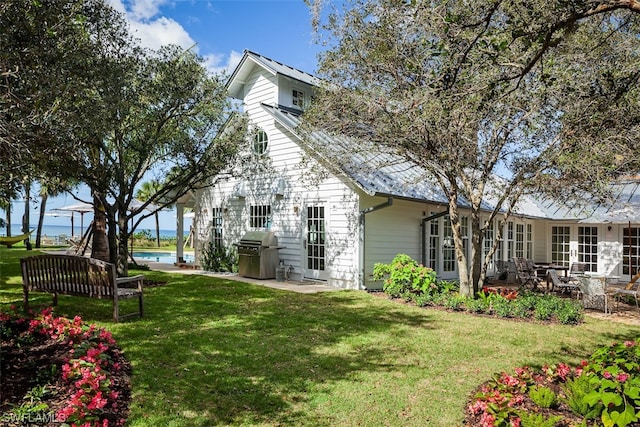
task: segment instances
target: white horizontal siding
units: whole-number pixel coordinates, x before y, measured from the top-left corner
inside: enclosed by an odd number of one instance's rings
[[[303,279],[306,266],[306,251],[304,247],[306,205],[321,204],[326,207],[328,283],[337,287],[354,288],[358,287],[358,262],[357,200],[352,189],[336,177],[319,177],[313,173],[319,167],[315,162],[307,163],[300,147],[295,143],[296,137],[274,122],[273,118],[260,107],[260,103],[272,103],[276,92],[271,76],[253,75],[248,79],[245,103],[252,124],[266,132],[269,139],[266,155],[250,162],[243,173],[244,179],[234,178],[219,183],[199,193],[195,226],[201,230],[198,234],[205,242],[210,238],[211,214],[213,207],[222,207],[225,211],[223,217],[224,230],[223,234],[226,246],[236,243],[249,228],[249,206],[254,205],[271,205],[272,225],[270,229],[278,238],[280,259],[288,270],[293,270],[292,279]],[[244,182],[245,198],[239,198],[234,192],[240,182]],[[276,195],[274,190],[281,179],[285,183],[283,195]],[[247,153],[251,148],[249,143]]]

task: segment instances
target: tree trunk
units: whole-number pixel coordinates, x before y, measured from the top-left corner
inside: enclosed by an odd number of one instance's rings
[[[109,217],[108,222],[108,240],[110,249],[109,258],[111,263],[117,264],[118,254],[118,244],[117,233],[118,231],[117,224],[114,218]]]
[[[471,267],[470,278],[472,285],[472,295],[475,296],[482,285],[484,275],[486,272],[486,265],[484,265],[483,250],[483,230],[481,224],[481,219],[479,213],[479,209],[473,209],[471,213],[470,223],[471,233],[470,239],[471,241]]]
[[[156,237],[157,247],[160,247],[160,239],[159,220],[159,215],[156,211],[155,215],[156,227]]]
[[[465,250],[462,239],[460,223],[458,213],[458,209],[455,203],[450,203],[449,207],[451,222],[454,238],[457,265],[459,274],[460,288],[460,294],[466,296],[473,297],[479,292],[484,277],[482,241],[483,243],[482,229],[478,210],[473,209],[470,216],[469,225],[470,231],[469,241],[471,253],[468,259],[465,253]]]
[[[128,224],[128,219],[125,211],[118,210],[118,248],[117,267],[119,276],[124,277],[128,276],[128,241],[129,237]]]
[[[38,222],[36,238],[35,247],[40,249],[41,245],[41,237],[46,207],[46,204],[48,199],[48,195],[45,191],[41,196],[41,200],[39,212],[39,218]]]
[[[106,234],[106,222],[107,224],[105,209],[99,194],[94,193],[93,197],[94,209],[93,236],[92,250],[91,257],[97,259],[109,262],[109,243]]]
[[[25,186],[25,210],[22,219],[22,233],[28,233],[30,225],[30,191],[31,183],[26,183]],[[28,251],[32,249],[30,240],[30,236],[26,236],[28,237],[23,241]]]
[[[9,201],[6,211],[6,234],[7,238],[12,236],[11,231],[11,219],[12,203]],[[11,245],[7,245],[7,248],[11,248],[13,246]]]

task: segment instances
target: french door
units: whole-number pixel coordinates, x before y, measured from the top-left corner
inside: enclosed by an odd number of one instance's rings
[[[569,266],[574,262],[585,263],[585,271],[594,272],[598,272],[598,227],[594,226],[580,226],[576,227],[566,226],[553,226],[551,236],[551,262],[558,265]]]
[[[309,205],[306,209],[306,215],[305,238],[304,242],[306,255],[305,272],[305,278],[324,280],[328,280],[328,272],[326,268],[326,251],[327,247],[326,232],[326,214],[324,205]]]

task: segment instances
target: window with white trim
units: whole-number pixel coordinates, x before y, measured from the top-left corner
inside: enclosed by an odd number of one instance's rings
[[[264,228],[269,229],[271,226],[271,205],[251,205],[250,208],[250,228]]]
[[[426,266],[432,269],[437,271],[438,267],[439,243],[439,219],[436,218],[430,221],[429,226],[429,247],[428,258],[426,261]],[[435,214],[431,211],[431,215]]]
[[[262,130],[257,130],[254,137],[253,149],[255,154],[262,155],[266,153],[268,145],[268,135]]]
[[[507,259],[510,260],[514,257],[515,250],[514,239],[514,224],[512,221],[508,221],[506,225],[506,253]]]
[[[223,225],[222,208],[218,207],[212,209],[212,242],[216,248],[223,248]]]
[[[301,109],[303,109],[304,108],[305,98],[304,92],[301,91],[297,89],[293,89],[292,92],[292,104],[297,107]]]
[[[518,223],[516,224],[515,241],[515,257],[525,258],[525,229],[524,224]]]

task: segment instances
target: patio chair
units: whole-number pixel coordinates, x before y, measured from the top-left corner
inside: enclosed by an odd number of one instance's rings
[[[495,273],[496,279],[501,280],[505,280],[505,282],[508,278],[508,265],[506,261],[497,260],[496,262],[495,260]]]
[[[513,260],[517,272],[517,276],[520,282],[520,288],[526,289],[529,288],[533,290],[537,288],[540,281],[540,278],[537,277],[535,269],[530,269],[529,264],[525,258],[514,257]]]
[[[577,276],[584,275],[586,268],[586,263],[575,262],[571,264],[570,268],[566,277],[560,277],[560,281],[567,283],[572,283],[578,285],[579,281]]]
[[[576,292],[576,298],[580,300],[581,292],[580,287],[578,283],[570,282],[563,282],[558,275],[557,271],[554,269],[548,269],[547,274],[552,283],[551,291],[556,291],[566,293],[568,292],[570,297],[573,297],[573,293]]]
[[[584,275],[582,276],[578,276],[579,285],[582,296],[582,303],[585,308],[592,308],[605,311],[603,313],[610,313],[608,301],[609,295],[606,290],[606,277],[590,276]]]
[[[634,298],[636,306],[636,310],[640,312],[639,300],[640,296],[640,281],[633,281],[623,288],[617,288],[611,291],[611,296],[616,302],[616,309],[618,308],[621,301],[630,297]]]

